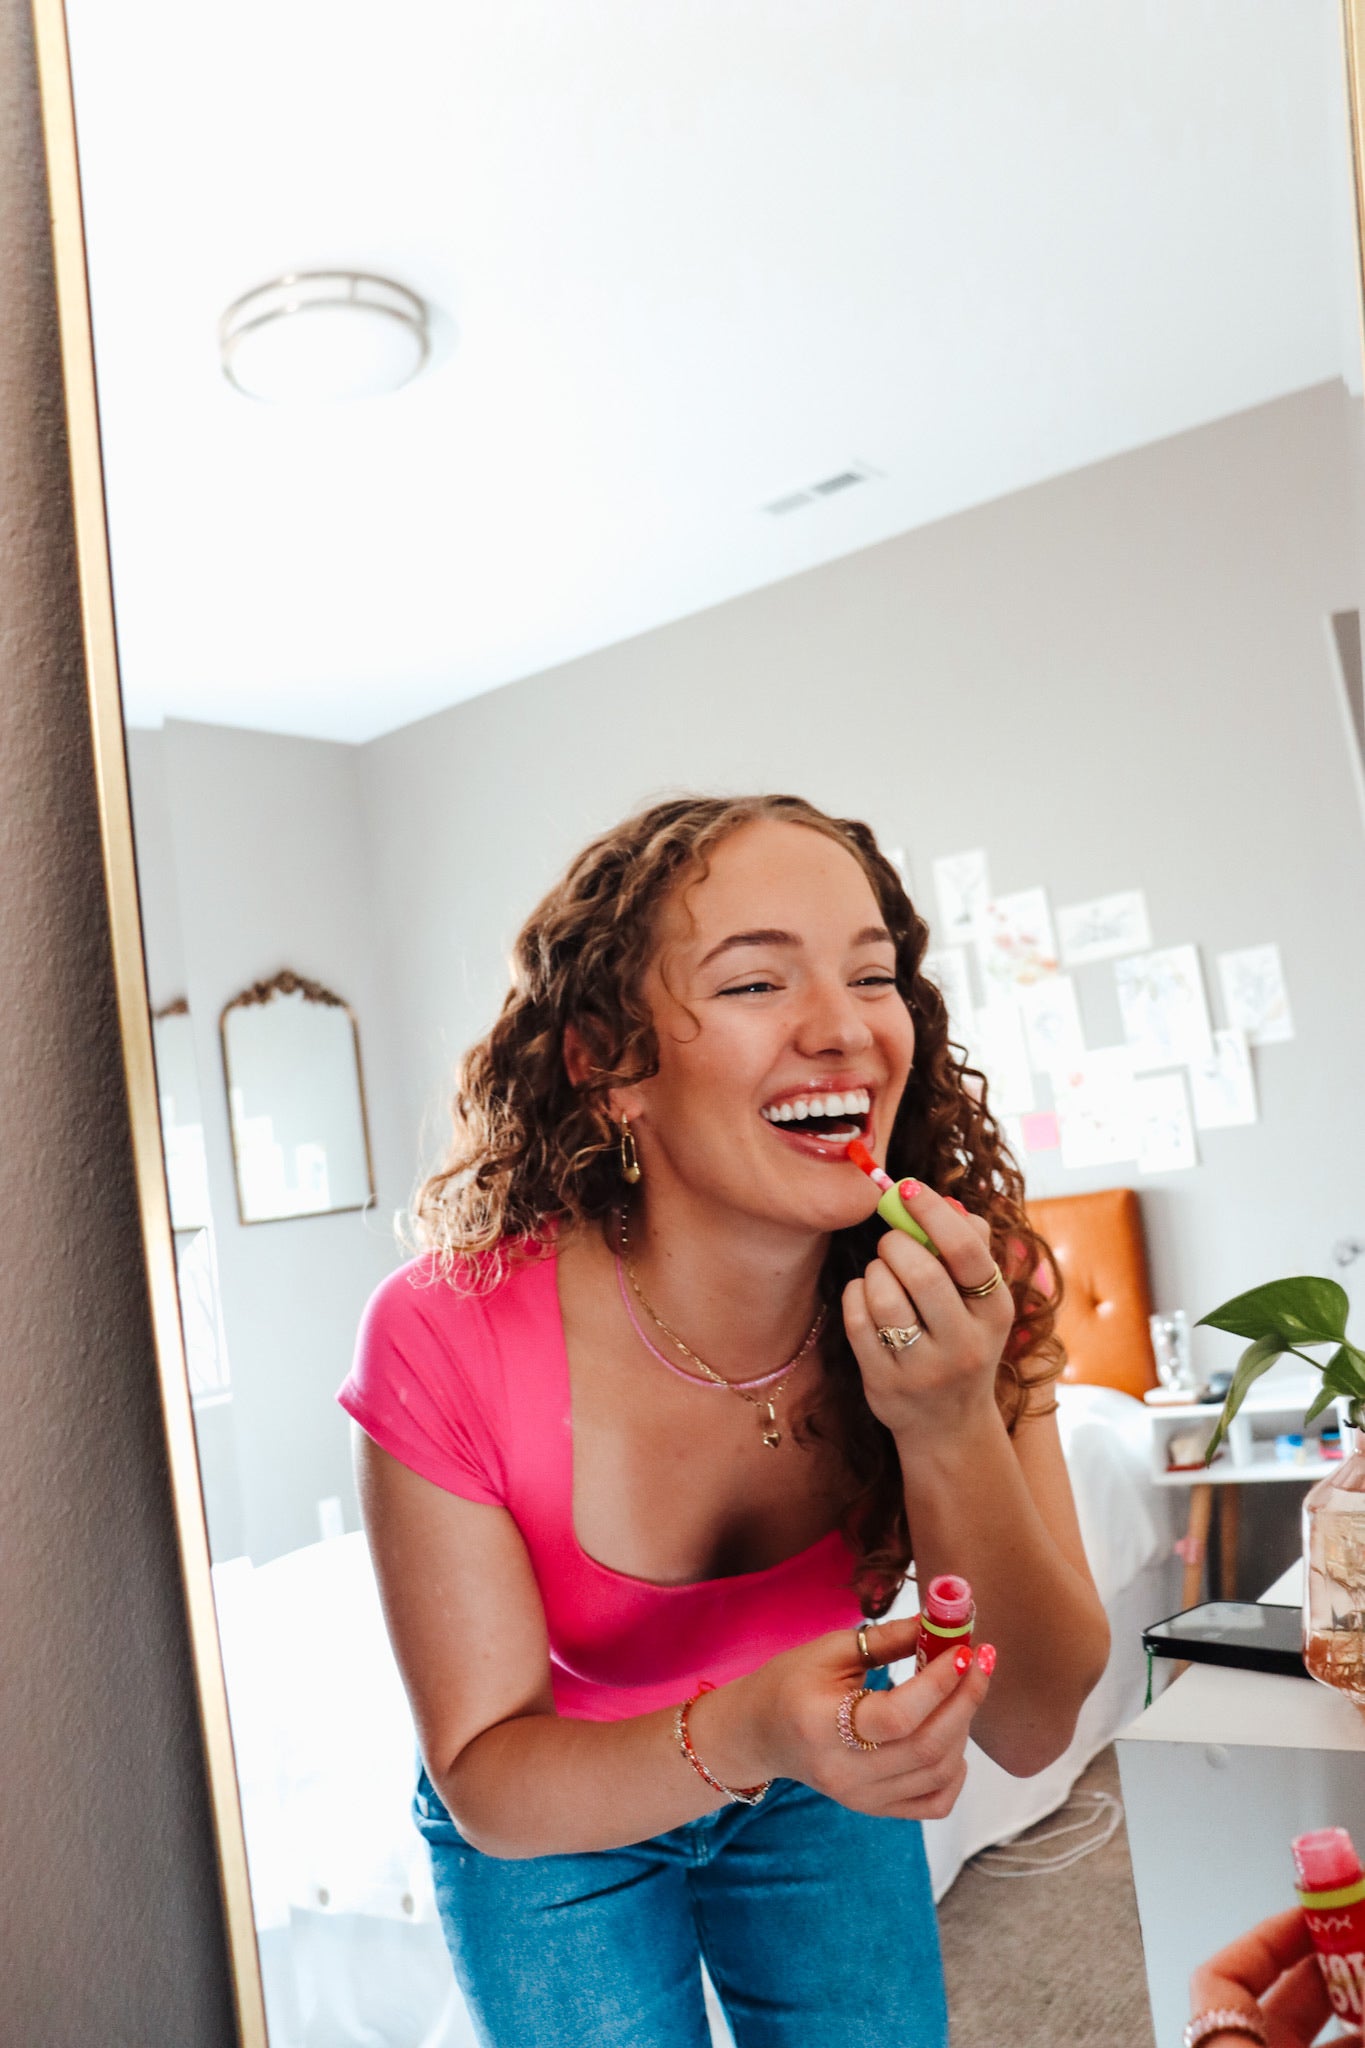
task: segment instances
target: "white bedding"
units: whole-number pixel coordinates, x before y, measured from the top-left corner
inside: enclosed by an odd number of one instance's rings
[[[273,2048],[473,2048],[474,2038],[445,1957],[423,1843],[408,1818],[416,1752],[402,1687],[391,1656],[363,1535],[353,1534],[289,1554],[255,1570],[245,1558],[215,1567],[214,1575]],[[1166,1496],[1150,1485],[1145,1414],[1140,1403],[1106,1388],[1062,1387],[1060,1424],[1087,1553],[1113,1626],[1115,1651],[1066,1755],[1034,1779],[1015,1780],[974,1750],[966,1787],[951,1817],[925,1829],[936,1896],[941,1898],[967,1857],[1043,1817],[1062,1801],[1086,1763],[1141,1706],[1143,1673],[1136,1633],[1175,1604]]]

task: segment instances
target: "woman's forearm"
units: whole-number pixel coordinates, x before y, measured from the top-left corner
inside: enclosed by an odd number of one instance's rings
[[[675,1708],[615,1721],[599,1722],[558,1717],[551,1713],[521,1715],[490,1726],[466,1744],[451,1765],[429,1773],[458,1827],[475,1848],[499,1858],[518,1858],[609,1849],[645,1840],[714,1810],[724,1803],[681,1754],[675,1735]],[[769,1776],[762,1737],[761,1671],[705,1694],[692,1709],[688,1730],[699,1755],[720,1782],[745,1787]]]
[[[861,1689],[868,1672],[853,1627],[841,1627],[779,1652],[751,1673],[698,1697],[689,1716],[689,1733],[700,1759],[721,1784],[743,1791],[775,1778],[792,1779],[856,1811],[920,1819],[947,1813],[961,1788],[968,1730],[989,1689],[989,1673],[970,1663],[965,1673],[948,1657],[911,1682],[860,1700],[862,1745],[851,1746],[839,1717],[842,1702]],[[726,1795],[709,1787],[677,1747],[673,1708],[625,1720],[600,1723],[557,1718],[549,1711],[510,1716],[471,1738],[444,1770],[427,1769],[461,1830],[476,1849],[506,1859],[607,1849],[640,1842],[720,1807]],[[912,1653],[917,1635],[912,1619],[884,1624],[881,1647],[892,1661]]]
[[[1080,1707],[1102,1672],[1108,1655],[1109,1627],[1092,1583],[1062,1553],[1037,1508],[997,1409],[993,1405],[971,1437],[899,1443],[918,1584],[923,1587],[940,1572],[958,1573],[970,1580],[977,1605],[976,1641],[990,1640],[998,1650],[998,1675],[972,1732],[976,1743],[1013,1775],[1030,1776],[1056,1758],[1069,1742]]]

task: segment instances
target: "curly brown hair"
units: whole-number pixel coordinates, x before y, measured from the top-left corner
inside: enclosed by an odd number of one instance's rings
[[[607,1225],[622,1200],[617,1131],[608,1107],[609,1092],[657,1072],[657,1040],[643,988],[663,905],[675,888],[704,876],[713,849],[738,829],[761,818],[805,826],[844,845],[867,876],[895,946],[897,984],[916,1024],[913,1063],[888,1145],[887,1170],[897,1178],[913,1175],[989,1221],[992,1249],[1014,1296],[1015,1324],[997,1375],[997,1402],[1011,1432],[1024,1412],[1041,1413],[1034,1397],[1062,1371],[1063,1351],[1054,1327],[1062,1283],[1050,1249],[1028,1221],[1021,1174],[989,1106],[986,1078],[951,1041],[944,997],[921,970],[929,932],[866,823],[832,817],[794,795],[729,798],[685,796],[655,804],[599,837],[582,851],[524,924],[513,953],[511,987],[495,1025],[462,1062],[452,1107],[455,1137],[442,1164],[422,1185],[414,1203],[414,1236],[452,1280],[459,1268],[480,1286],[494,1285],[514,1256],[534,1256],[551,1225]],[[855,1581],[865,1614],[884,1613],[911,1565],[911,1541],[894,1438],[869,1410],[853,1350],[835,1314],[823,1349],[827,1368],[821,1392],[795,1434],[830,1442],[842,1456],[851,1488],[842,1525],[856,1557]],[[820,1283],[831,1306],[874,1256],[884,1225],[876,1218],[832,1235]],[[590,1077],[575,1086],[565,1070],[564,1033],[572,1024],[590,1051]]]

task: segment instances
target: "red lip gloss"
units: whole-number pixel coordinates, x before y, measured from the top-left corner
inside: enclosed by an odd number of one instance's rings
[[[1365,2013],[1365,1873],[1347,1830],[1335,1827],[1307,1833],[1294,1840],[1292,1847],[1298,1879],[1298,1896],[1332,2007],[1338,2017],[1358,2024]]]
[[[930,1661],[961,1646],[970,1648],[974,1619],[974,1601],[969,1583],[958,1575],[940,1575],[929,1582],[920,1614],[920,1629],[916,1652],[916,1670],[922,1672]]]

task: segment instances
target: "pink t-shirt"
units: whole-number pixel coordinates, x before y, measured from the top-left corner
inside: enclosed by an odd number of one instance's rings
[[[744,1675],[780,1651],[862,1619],[852,1584],[853,1554],[837,1530],[774,1567],[672,1587],[656,1585],[599,1564],[577,1543],[572,1516],[573,1452],[569,1368],[552,1253],[518,1263],[487,1293],[462,1292],[438,1275],[429,1256],[410,1263],[381,1283],[364,1312],[353,1369],[337,1395],[342,1407],[380,1446],[427,1480],[469,1501],[500,1504],[510,1510],[528,1550],[548,1622],[555,1708],[567,1717],[606,1721],[645,1713],[689,1697],[705,1680],[717,1685]]]

